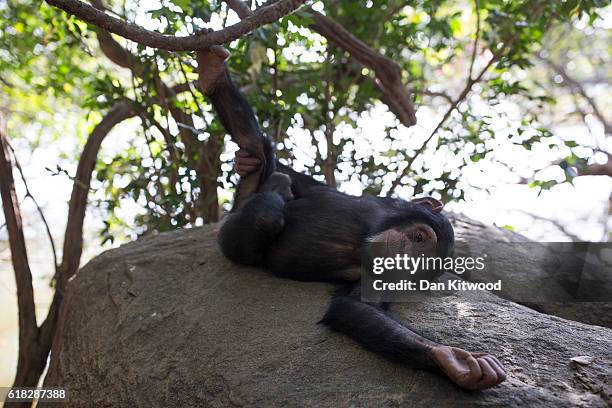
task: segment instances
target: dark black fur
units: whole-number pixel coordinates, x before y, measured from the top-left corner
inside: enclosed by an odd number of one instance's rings
[[[429,207],[397,199],[368,196],[355,197],[340,192],[306,175],[298,173],[276,161],[270,141],[264,136],[249,105],[232,83],[227,70],[219,80],[210,98],[224,126],[242,148],[252,152],[252,141],[260,143],[265,155],[265,167],[259,182],[258,192],[252,195],[228,215],[220,231],[219,240],[222,251],[229,259],[244,264],[265,266],[279,276],[306,281],[337,281],[346,276],[339,272],[351,267],[359,267],[369,237],[395,226],[403,226],[413,223],[426,223],[434,230],[438,238],[438,254],[444,256],[451,253],[454,240],[453,229],[445,216],[431,211]],[[361,302],[358,293],[354,291],[335,294],[322,321],[333,329],[347,334],[365,346],[384,355],[423,366],[431,366],[427,351],[434,343],[420,336],[386,312],[381,306]],[[275,171],[288,175],[293,199],[288,201],[266,183]]]

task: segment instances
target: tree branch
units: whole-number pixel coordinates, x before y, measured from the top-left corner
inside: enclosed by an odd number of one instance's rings
[[[376,75],[376,85],[385,97],[386,102],[390,109],[406,127],[416,124],[415,110],[409,90],[402,82],[402,70],[394,61],[372,49],[342,26],[330,18],[310,8],[309,13],[314,18],[314,23],[311,28],[351,54],[360,63],[374,71]]]
[[[31,373],[40,366],[40,351],[37,343],[39,333],[36,318],[32,278],[23,231],[22,220],[14,182],[10,152],[2,118],[0,118],[0,191],[7,228],[12,261],[17,289],[19,337],[19,350],[16,376],[14,382],[14,386],[35,386],[38,378],[34,379]]]
[[[543,221],[549,223],[556,228],[562,233],[575,242],[583,241],[578,236],[568,231],[566,227],[562,223],[557,220],[537,215],[527,211],[521,210],[517,210],[517,211],[530,217],[534,220]]]
[[[457,107],[465,98],[471,90],[474,84],[478,83],[491,66],[497,59],[497,56],[494,56],[485,66],[475,78],[469,77],[463,90],[450,106],[442,118],[426,140],[422,144],[420,148],[415,153],[407,162],[407,165],[401,173],[396,177],[386,195],[391,195],[399,185],[403,177],[406,176],[415,160],[425,149],[427,145],[442,127]]]
[[[197,99],[193,93],[189,82],[170,88],[156,75],[154,79],[159,103],[168,111],[177,124],[181,138],[185,146],[186,159],[190,167],[198,170],[200,186],[199,207],[206,223],[218,221],[219,217],[218,198],[216,188],[217,177],[219,169],[219,156],[222,146],[212,137],[205,143],[200,142],[194,132],[195,127],[192,117],[169,100],[175,98],[177,93],[185,91],[190,91],[197,105]],[[96,33],[103,53],[113,62],[120,66],[130,69],[134,76],[142,78],[145,70],[141,61],[113,39],[110,33],[98,27]],[[92,5],[101,10],[105,10],[101,0],[91,0]],[[205,173],[214,169],[214,173]]]
[[[17,279],[20,322],[20,337],[18,366],[14,386],[36,386],[45,367],[57,326],[60,305],[68,278],[74,274],[79,265],[82,249],[82,229],[92,171],[96,161],[98,151],[102,140],[114,126],[131,115],[131,108],[126,102],[116,104],[91,133],[81,156],[73,186],[73,191],[69,205],[68,218],[64,240],[64,250],[62,264],[57,268],[55,293],[46,318],[39,329],[36,324],[30,268],[24,269],[23,263],[27,258],[22,230],[17,235],[9,233],[11,247],[24,248],[17,252],[21,260],[13,261]],[[6,173],[6,157],[7,151],[4,135],[0,135],[2,140],[2,149],[4,153],[0,159],[0,187],[2,187],[3,203],[6,212],[9,201],[5,199],[5,187],[13,182],[11,173]],[[22,319],[30,314],[25,328]],[[16,217],[7,215],[7,222],[10,218],[12,225]],[[22,406],[31,406],[28,402]],[[18,289],[25,286],[25,291]],[[22,222],[19,217],[19,227]],[[21,271],[18,277],[17,269]]]
[[[410,127],[416,123],[415,111],[410,92],[407,87],[403,85],[401,75],[401,68],[392,60],[374,50],[352,34],[341,25],[332,19],[312,9],[308,9],[308,12],[314,20],[314,24],[309,27],[349,53],[361,64],[373,70],[376,75],[376,85],[383,95],[381,99],[405,126]],[[251,18],[253,14],[249,6],[240,0],[226,0],[227,4],[243,19]]]
[[[454,101],[452,97],[450,95],[443,91],[433,91],[425,89],[426,90],[419,91],[415,91],[416,94],[424,95],[434,97],[440,97],[444,99],[451,105]]]
[[[588,165],[583,169],[579,169],[578,174],[580,176],[585,176],[589,175],[594,176],[602,175],[605,176],[612,177],[612,161],[609,157],[608,160],[605,164],[600,164],[596,163]]]
[[[129,103],[123,101],[115,104],[101,121],[93,130],[89,136],[79,160],[70,200],[67,222],[64,239],[63,258],[59,270],[59,278],[57,282],[57,291],[61,293],[68,278],[78,271],[82,252],[83,234],[83,225],[92,173],[96,162],[101,143],[115,125],[135,115],[133,110]]]
[[[330,186],[336,188],[336,182],[335,171],[337,164],[334,150],[333,139],[333,135],[335,131],[335,126],[333,122],[333,117],[336,113],[336,109],[332,101],[332,89],[331,66],[329,59],[329,47],[328,45],[325,72],[325,91],[324,89],[325,102],[322,111],[322,115],[325,122],[325,128],[324,133],[327,150],[327,156],[321,163],[326,183]]]
[[[96,31],[101,50],[113,63],[131,70],[134,76],[141,78],[145,70],[140,60],[114,40],[109,32],[102,28],[98,27]],[[169,88],[157,77],[155,82],[160,104],[170,111],[173,117],[177,123],[183,123],[187,115],[172,104],[167,103],[167,96],[175,96],[175,90]],[[187,148],[187,160],[195,167],[194,157],[197,150],[197,140],[190,131],[186,132],[186,129],[179,125],[179,131]],[[92,5],[98,9],[105,10],[101,0],[91,0]],[[180,90],[190,90],[188,83],[180,85]]]
[[[561,76],[569,88],[580,94],[585,99],[592,109],[593,113],[602,124],[606,134],[612,136],[612,123],[606,119],[593,98],[589,96],[584,87],[579,81],[570,76],[562,66],[545,57],[540,54],[537,54],[540,59],[544,62],[556,73]]]
[[[473,75],[473,70],[477,52],[478,47],[478,43],[480,35],[480,26],[481,24],[479,6],[479,0],[474,0],[475,11],[477,20],[476,23],[476,31],[475,40],[474,40],[472,53],[470,61],[469,74],[469,78],[471,79]]]
[[[307,0],[281,0],[274,2],[270,2],[256,10],[254,14],[234,25],[219,31],[202,31],[194,35],[180,37],[147,30],[140,26],[109,15],[103,11],[77,0],[46,0],[49,4],[65,11],[88,23],[92,24],[105,30],[146,46],[171,51],[190,51],[206,49],[212,45],[230,42],[247,34],[259,27],[276,21],[284,16],[293,12]]]

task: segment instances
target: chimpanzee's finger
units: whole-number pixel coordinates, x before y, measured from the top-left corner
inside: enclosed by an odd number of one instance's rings
[[[225,60],[229,59],[231,55],[229,51],[227,49],[220,45],[214,45],[210,47],[210,51],[212,52],[218,57],[224,60]]]
[[[498,383],[497,375],[495,371],[486,358],[481,357],[478,361],[482,371],[482,377],[479,382],[477,387],[480,389],[484,388],[488,388]]]
[[[487,355],[484,357],[488,361],[491,366],[495,371],[497,375],[499,382],[501,382],[505,380],[507,376],[507,375],[503,366],[499,361],[498,359],[491,355]]]
[[[258,168],[258,166],[236,166],[235,169],[236,172],[240,175],[248,174],[253,172],[257,170]]]
[[[257,166],[261,164],[261,162],[258,158],[252,157],[237,157],[236,160],[236,164],[238,165]]]
[[[236,169],[243,169],[252,171],[257,170],[260,166],[257,164],[252,164],[236,163],[235,166]]]
[[[464,356],[465,360],[464,360],[468,367],[470,372],[470,377],[478,379],[482,377],[482,371],[480,366],[476,358],[474,358],[471,354],[470,356],[468,351],[468,356]]]
[[[236,150],[235,156],[238,157],[250,157],[252,156],[251,153],[246,150],[242,149],[241,149],[237,151]]]

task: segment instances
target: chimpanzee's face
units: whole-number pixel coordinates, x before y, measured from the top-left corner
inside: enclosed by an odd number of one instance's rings
[[[428,225],[424,223],[417,223],[409,225],[398,226],[388,229],[370,238],[370,243],[377,243],[382,245],[389,256],[397,254],[406,254],[414,257],[422,255],[427,256],[436,256],[438,251],[437,248],[438,238],[433,229]]]
[[[411,200],[404,209],[402,214],[393,216],[384,223],[376,234],[370,237],[368,241],[373,244],[378,243],[377,250],[382,250],[388,256],[394,256],[398,254],[406,254],[413,257],[424,256],[429,257],[440,256],[444,257],[449,256],[452,252],[454,241],[454,235],[452,226],[446,216],[442,214],[443,204],[439,201],[429,197]]]

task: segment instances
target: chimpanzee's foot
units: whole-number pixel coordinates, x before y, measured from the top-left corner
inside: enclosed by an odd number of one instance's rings
[[[225,69],[225,62],[230,56],[230,52],[220,45],[215,45],[206,50],[196,52],[196,59],[198,63],[198,71],[200,84],[204,93],[208,94],[212,92],[219,77]]]
[[[461,387],[470,390],[476,390],[490,388],[502,382],[506,379],[506,373],[502,364],[494,357],[485,353],[471,353],[465,350],[459,348],[444,346],[438,346],[431,349],[432,357],[440,369],[454,382]]]
[[[283,173],[277,172],[273,172],[267,179],[263,185],[260,189],[261,192],[270,191],[278,192],[285,201],[291,201],[294,197],[291,190],[291,186],[292,182],[290,177]]]

